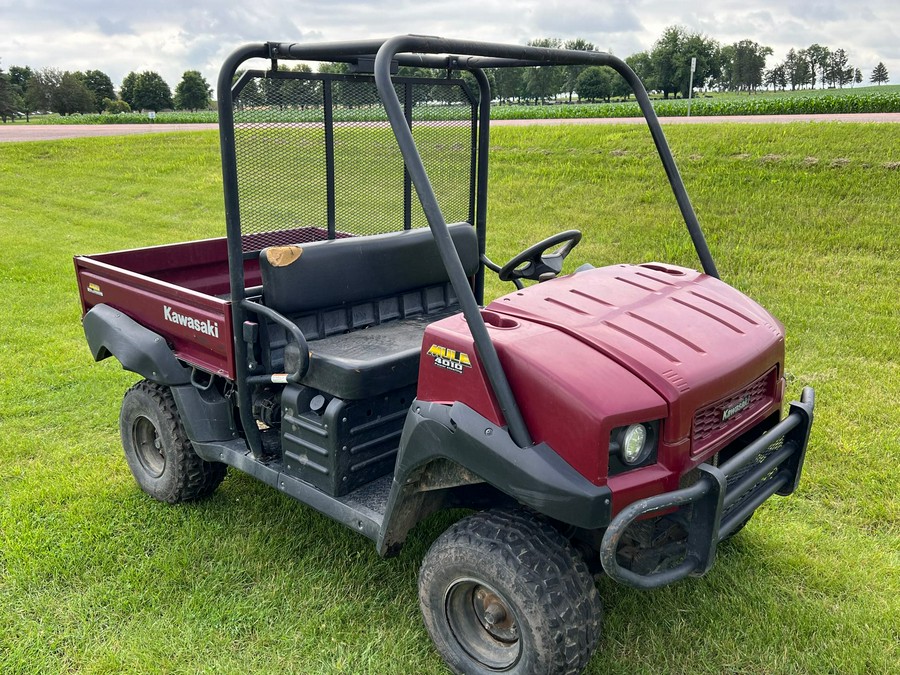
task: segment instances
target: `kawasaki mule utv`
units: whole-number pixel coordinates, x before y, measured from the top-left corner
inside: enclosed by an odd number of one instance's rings
[[[171,503],[209,495],[232,465],[372,539],[381,555],[396,554],[415,525],[442,508],[475,510],[439,536],[424,559],[419,577],[421,613],[438,650],[454,672],[573,673],[584,669],[599,640],[602,608],[590,569],[637,588],[655,588],[711,569],[718,543],[736,532],[772,494],[789,495],[798,485],[812,421],[814,393],[808,387],[782,418],[785,384],[783,327],[767,311],[720,279],[646,91],[627,65],[612,55],[402,35],[388,40],[319,44],[271,43],[246,45],[229,56],[218,79],[218,98],[227,237],[75,258],[85,330],[95,360],[113,356],[143,379],[126,392],[119,419],[127,462],[143,491]],[[563,260],[582,238],[577,230],[554,234],[499,266],[486,256],[491,91],[485,68],[610,65],[633,87],[704,272],[662,263],[583,266],[561,277]],[[513,292],[484,305],[485,270],[517,285]],[[289,66],[294,61],[333,64],[317,73]]]

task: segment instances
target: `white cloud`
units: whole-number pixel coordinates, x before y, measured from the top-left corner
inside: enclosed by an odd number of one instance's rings
[[[534,37],[584,38],[622,57],[650,47],[666,26],[680,24],[692,31],[701,31],[725,44],[748,38],[774,47],[773,63],[791,49],[815,43],[847,49],[852,62],[868,74],[878,61],[884,61],[895,82],[900,80],[900,39],[894,27],[900,25],[900,4],[893,0],[871,0],[852,5],[838,0],[760,0],[749,5],[745,0],[726,0],[703,4],[681,0],[613,0],[603,3],[563,0],[459,0],[452,4],[422,0],[299,0],[291,4],[280,0],[209,0],[140,2],[109,0],[0,0],[0,56],[4,69],[11,65],[50,66],[66,70],[100,69],[108,73],[117,85],[129,71],[157,70],[173,88],[185,70],[198,69],[214,85],[218,69],[227,54],[242,43],[266,41],[334,41],[416,33],[521,44]]]

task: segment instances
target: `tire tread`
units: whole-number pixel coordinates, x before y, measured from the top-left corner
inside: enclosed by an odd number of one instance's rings
[[[205,461],[196,453],[183,427],[174,399],[166,386],[146,380],[140,380],[125,393],[125,400],[130,396],[141,395],[147,396],[159,410],[161,421],[166,427],[158,431],[174,441],[174,480],[169,490],[152,495],[160,500],[171,504],[200,499],[212,493],[225,478],[227,466],[221,463]],[[123,443],[125,439],[123,430]]]
[[[516,570],[523,583],[532,584],[539,588],[546,606],[545,614],[553,647],[549,673],[579,674],[587,665],[599,640],[602,621],[602,605],[592,577],[585,562],[557,530],[531,513],[516,509],[498,509],[477,513],[454,524],[438,538],[423,563],[420,581],[428,565],[436,564],[442,552],[459,547],[479,551],[484,555],[498,555],[508,568]]]

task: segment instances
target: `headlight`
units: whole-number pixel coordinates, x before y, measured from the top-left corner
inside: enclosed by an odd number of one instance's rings
[[[635,424],[628,427],[624,433],[621,448],[621,457],[626,464],[633,465],[640,463],[645,458],[649,451],[649,447],[647,443],[648,434],[646,427],[642,424]]]
[[[610,475],[626,470],[654,462],[657,448],[659,421],[643,423],[638,423],[614,429],[610,437]]]

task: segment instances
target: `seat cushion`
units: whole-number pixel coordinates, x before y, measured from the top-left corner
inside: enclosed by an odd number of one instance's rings
[[[310,368],[301,383],[343,399],[358,399],[379,395],[417,382],[419,362],[425,328],[431,323],[458,312],[457,307],[438,313],[417,315],[310,342]]]

